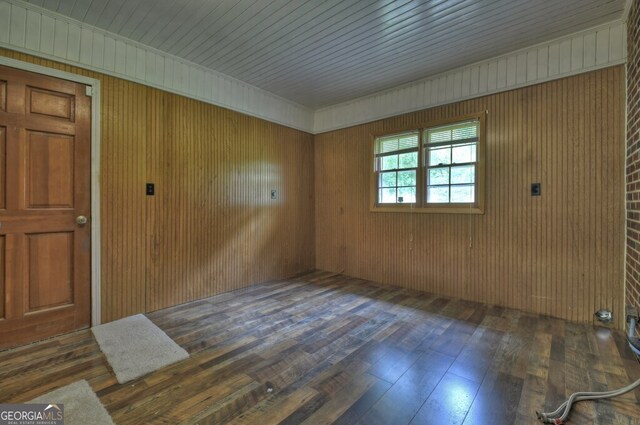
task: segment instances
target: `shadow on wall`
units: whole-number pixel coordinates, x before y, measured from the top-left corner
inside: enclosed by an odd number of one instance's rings
[[[227,118],[228,134],[220,134],[220,130],[212,127],[179,143],[172,138],[170,130],[162,141],[155,144],[156,196],[147,201],[148,233],[148,261],[146,269],[146,308],[150,311],[236,289],[252,284],[313,269],[315,261],[313,246],[313,149],[311,136],[301,140],[299,134],[283,137],[263,131],[264,126],[272,126],[247,117]],[[183,117],[174,117],[175,122],[164,123],[167,129],[184,128]],[[276,199],[271,199],[271,189],[276,190]],[[285,132],[294,132],[289,129],[278,129]]]

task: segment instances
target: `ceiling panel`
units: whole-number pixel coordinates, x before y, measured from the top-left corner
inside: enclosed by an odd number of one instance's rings
[[[318,108],[366,95],[588,28],[620,18],[623,12],[625,0],[307,0],[27,0],[32,4],[46,8],[218,71],[309,107]]]

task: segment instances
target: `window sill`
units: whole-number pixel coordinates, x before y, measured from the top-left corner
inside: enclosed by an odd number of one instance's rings
[[[370,212],[383,213],[411,213],[444,214],[471,214],[480,215],[484,214],[484,210],[478,206],[472,207],[457,206],[449,207],[415,207],[406,205],[408,206],[374,206],[370,207]]]

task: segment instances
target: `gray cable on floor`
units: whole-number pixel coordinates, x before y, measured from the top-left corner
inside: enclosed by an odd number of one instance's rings
[[[548,423],[558,425],[564,424],[569,416],[573,403],[585,400],[596,400],[610,398],[619,396],[631,391],[640,386],[640,379],[625,387],[615,390],[603,392],[578,392],[574,393],[562,404],[554,412],[544,413],[536,412],[538,419],[544,423]],[[640,351],[631,343],[631,339],[635,333],[636,319],[631,317],[629,332],[629,345],[636,356],[640,356]]]
[[[559,425],[564,424],[570,412],[573,403],[585,400],[595,400],[616,397],[624,394],[640,386],[640,379],[625,387],[613,391],[603,392],[577,392],[572,394],[567,401],[566,401],[553,412],[547,413],[542,413],[536,412],[538,418],[544,423],[549,423]],[[561,411],[562,415],[558,416]]]

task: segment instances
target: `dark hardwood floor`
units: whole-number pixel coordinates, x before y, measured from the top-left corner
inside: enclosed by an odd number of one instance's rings
[[[535,409],[553,410],[573,391],[616,389],[640,378],[640,366],[630,352],[621,333],[476,303],[449,299],[319,271],[292,279],[269,283],[148,314],[149,318],[192,355],[189,359],[121,386],[116,382],[90,331],[80,331],[9,351],[0,352],[0,402],[22,402],[83,378],[88,381],[117,424],[231,423],[236,424],[455,424],[476,425],[499,424],[536,424]],[[640,424],[640,389],[614,400],[577,403],[570,420],[576,424]]]

